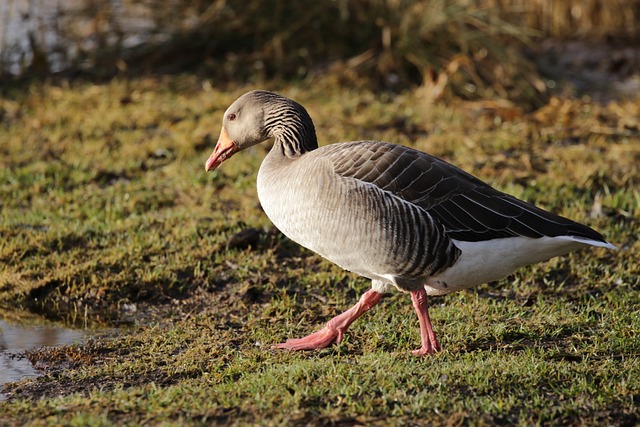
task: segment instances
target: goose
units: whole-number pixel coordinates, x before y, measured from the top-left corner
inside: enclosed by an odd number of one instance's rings
[[[446,294],[504,278],[519,268],[589,246],[616,249],[601,234],[586,226],[544,210],[493,188],[479,179],[447,162],[407,146],[372,140],[337,143],[319,147],[313,122],[305,108],[297,102],[270,91],[256,90],[243,94],[225,111],[219,138],[205,165],[206,171],[213,171],[236,153],[269,139],[274,141],[259,170],[257,178],[258,197],[265,213],[277,228],[289,238],[341,267],[371,280],[371,287],[352,308],[328,321],[323,328],[305,337],[276,344],[272,348],[295,350],[321,349],[342,341],[345,331],[358,318],[377,304],[385,292],[395,289],[409,294],[419,322],[421,345],[413,354],[426,355],[442,350],[429,317],[428,296]]]

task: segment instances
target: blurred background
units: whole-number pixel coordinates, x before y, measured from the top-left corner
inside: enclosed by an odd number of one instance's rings
[[[117,338],[91,337],[82,346],[26,352],[31,363],[47,374],[41,381],[4,387],[7,404],[0,402],[0,426],[49,422],[53,425],[181,423],[381,425],[413,425],[425,415],[424,424],[547,425],[637,425],[640,420],[640,83],[640,0],[0,0],[0,383],[34,374],[15,355],[35,346],[71,342],[85,335],[39,322],[43,318],[79,327],[113,331]],[[253,147],[211,174],[203,166],[215,145],[224,111],[242,92],[259,88],[274,90],[303,104],[313,118],[321,144],[366,139],[391,141],[421,150],[452,162],[507,193],[596,228],[621,250],[585,251],[521,270],[509,279],[438,300],[435,315],[448,349],[426,375],[415,375],[421,364],[389,352],[418,341],[411,307],[401,294],[387,299],[387,307],[354,328],[352,338],[318,356],[291,357],[266,351],[269,345],[319,323],[355,302],[368,283],[288,241],[260,210],[254,181],[269,144]]]
[[[332,74],[342,82],[397,92],[419,85],[435,98],[449,92],[470,99],[497,96],[539,107],[550,89],[556,88],[558,81],[569,81],[577,92],[604,88],[606,94],[636,92],[640,87],[639,68],[640,0],[335,0],[331,1],[253,0],[1,0],[0,5],[0,78],[4,82],[43,76],[109,78],[121,74],[199,72],[219,84],[231,81],[252,82],[268,79],[304,80],[319,74]]]

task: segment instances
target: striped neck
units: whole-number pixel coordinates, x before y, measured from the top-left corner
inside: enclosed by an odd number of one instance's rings
[[[265,127],[269,136],[275,139],[274,147],[286,157],[291,158],[296,158],[307,152],[318,148],[317,139],[313,123],[308,113],[300,104],[285,98],[280,98],[280,102],[274,103],[265,116]]]

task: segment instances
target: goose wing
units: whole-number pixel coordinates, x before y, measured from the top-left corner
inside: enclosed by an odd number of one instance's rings
[[[570,236],[579,240],[590,240],[606,243],[602,236],[590,228],[568,219],[543,210],[493,188],[479,179],[444,161],[422,152],[403,146],[376,141],[359,141],[324,147],[326,157],[331,159],[335,172],[340,176],[375,185],[390,197],[398,197],[424,210],[436,221],[443,226],[447,236],[456,240],[473,242],[518,236],[537,238],[544,236]]]

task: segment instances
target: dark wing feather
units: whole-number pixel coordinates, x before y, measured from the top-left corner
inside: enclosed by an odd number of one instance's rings
[[[324,155],[331,160],[337,173],[345,177],[349,177],[373,184],[426,210],[433,218],[444,226],[447,235],[451,238],[463,241],[482,241],[506,237],[523,236],[536,238],[544,236],[571,236],[605,242],[600,234],[588,227],[541,209],[495,189],[475,177],[444,161],[419,151],[407,147],[376,141],[360,141],[323,147],[326,151]]]

